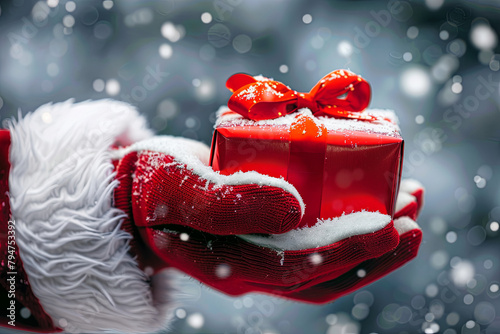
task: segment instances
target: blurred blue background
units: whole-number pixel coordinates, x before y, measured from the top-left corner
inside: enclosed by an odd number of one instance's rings
[[[227,102],[230,94],[225,88],[225,80],[235,72],[262,74],[283,82],[300,91],[307,91],[324,75],[335,69],[348,68],[366,78],[372,85],[372,107],[395,109],[406,144],[403,177],[418,178],[426,187],[425,206],[419,221],[425,234],[419,255],[413,262],[366,288],[326,305],[314,306],[257,295],[230,298],[191,281],[184,282],[188,303],[176,312],[175,333],[440,333],[451,334],[500,333],[500,249],[499,245],[500,191],[499,145],[500,141],[500,50],[498,46],[500,3],[494,0],[466,1],[395,1],[211,0],[116,1],[16,0],[0,2],[0,119],[33,110],[41,104],[74,98],[78,101],[108,97],[130,102],[145,115],[156,132],[194,138],[210,144],[216,108]]]

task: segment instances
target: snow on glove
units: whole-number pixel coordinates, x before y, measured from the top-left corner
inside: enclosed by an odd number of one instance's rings
[[[392,251],[400,244],[400,222],[393,223],[390,216],[371,212],[357,212],[335,219],[327,220],[311,228],[293,229],[297,216],[300,200],[293,187],[284,181],[252,173],[223,176],[214,172],[206,164],[209,151],[200,144],[188,140],[169,137],[161,137],[136,144],[116,152],[115,157],[122,159],[117,168],[121,183],[115,194],[116,205],[133,218],[125,225],[133,235],[142,237],[143,243],[135,244],[139,256],[149,254],[139,261],[154,266],[158,259],[225,293],[236,295],[253,291],[259,291],[307,301],[322,302],[327,300],[316,300],[313,289],[308,297],[307,289],[345,275],[367,261],[379,258]],[[404,200],[399,212],[415,218],[418,210],[417,200],[402,190],[400,197]],[[366,276],[363,285],[368,283],[380,271],[387,273],[416,255],[416,249],[412,249],[411,256],[400,257],[396,265],[381,263],[377,272]],[[415,241],[417,248],[420,241],[416,236]],[[345,288],[346,293],[354,289]]]

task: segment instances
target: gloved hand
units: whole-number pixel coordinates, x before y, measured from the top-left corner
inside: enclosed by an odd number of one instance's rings
[[[122,226],[134,236],[132,247],[142,265],[160,269],[165,266],[172,266],[216,289],[231,295],[238,295],[249,292],[262,292],[298,300],[316,303],[328,302],[368,284],[396,269],[416,256],[421,240],[421,232],[415,221],[421,206],[423,189],[416,181],[403,181],[398,198],[394,222],[390,216],[372,212],[356,212],[321,222],[310,228],[297,229],[304,207],[302,200],[294,187],[285,181],[251,172],[224,176],[215,172],[208,166],[209,150],[205,145],[188,139],[168,137],[157,137],[114,151],[120,184],[115,193],[115,205],[127,213],[130,219]]]

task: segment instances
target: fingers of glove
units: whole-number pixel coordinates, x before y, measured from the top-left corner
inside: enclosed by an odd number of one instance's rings
[[[396,219],[402,217],[410,217],[412,220],[417,218],[418,207],[416,197],[412,195],[405,192],[400,191],[397,198],[395,211],[394,218]]]
[[[220,289],[227,293],[231,290],[236,291],[232,285],[236,285],[242,282],[262,284],[272,289],[279,287],[285,288],[311,282],[317,277],[321,277],[325,273],[334,273],[338,276],[350,270],[353,266],[373,257],[379,256],[393,248],[398,244],[399,238],[391,220],[384,228],[369,234],[353,236],[323,247],[311,249],[278,252],[271,248],[259,246],[245,241],[235,236],[217,236],[188,229],[181,233],[166,229],[162,231],[150,228],[140,228],[142,237],[151,249],[168,264],[177,268],[211,286],[219,284],[224,285]],[[257,291],[253,288],[249,288],[242,292]],[[228,275],[221,275],[221,271]]]
[[[400,243],[395,249],[377,258],[367,260],[343,275],[331,280],[323,282],[308,289],[295,291],[284,293],[281,296],[296,300],[304,301],[314,303],[323,303],[330,302],[367,285],[375,281],[397,269],[416,257],[422,238],[422,232],[416,223],[407,217],[403,217],[394,221],[395,227],[400,234]],[[275,294],[279,292],[274,291]]]
[[[351,259],[350,263],[342,267],[332,268],[317,266],[318,268],[306,264],[305,262],[299,270],[291,271],[284,277],[289,284],[286,286],[280,286],[276,285],[272,286],[268,284],[264,285],[250,283],[253,287],[265,292],[271,288],[282,291],[282,293],[295,292],[308,289],[320,283],[334,279],[352,269],[360,263],[356,258],[351,255],[344,256]],[[370,240],[373,255],[372,258],[378,257],[390,251],[396,247],[399,241],[399,232],[395,229],[391,231],[395,238],[392,244],[389,240],[379,234],[380,230],[363,236],[369,238],[373,237],[374,239]],[[321,253],[314,253],[310,255],[310,259],[319,262],[323,259],[320,257]],[[362,224],[367,225],[371,222],[360,219]],[[346,246],[350,248],[356,248],[357,246],[353,244]],[[343,227],[337,221],[336,228]],[[380,246],[380,244],[387,246],[390,244],[392,245],[386,248]],[[351,237],[344,240],[352,240],[353,237]],[[278,236],[282,237],[287,234]],[[330,234],[325,231],[325,234]],[[319,268],[321,270],[314,270]],[[391,226],[393,225],[391,221]]]
[[[381,229],[368,234],[356,235],[349,237],[328,245],[314,248],[299,250],[285,250],[279,266],[275,270],[276,276],[271,280],[269,279],[270,275],[261,279],[249,279],[249,277],[240,277],[245,281],[249,283],[264,284],[268,288],[280,288],[284,290],[295,290],[305,288],[319,283],[325,280],[333,278],[343,274],[365,260],[379,256],[396,247],[399,241],[399,237],[391,222]]]
[[[248,235],[239,236],[250,243],[268,248],[284,250],[284,264],[283,283],[271,283],[267,280],[265,284],[278,284],[282,286],[295,286],[309,283],[326,273],[330,275],[339,275],[350,269],[352,265],[373,257],[379,256],[396,247],[399,241],[398,233],[393,228],[393,224],[389,215],[384,215],[377,212],[356,212],[335,218],[324,220],[314,226],[293,230],[283,234],[266,236]],[[312,263],[317,268],[306,275],[297,273]]]
[[[132,202],[134,206],[134,219],[137,226],[152,226],[168,224],[187,226],[206,232],[219,235],[258,233],[283,233],[298,226],[303,210],[302,200],[294,188],[285,181],[261,175],[254,172],[225,176],[216,173],[209,167],[200,164],[192,168],[180,163],[171,156],[156,152],[143,152],[137,159],[132,192]]]
[[[419,182],[415,180],[411,179],[403,179],[400,184],[400,188],[396,204],[396,209],[395,218],[398,217],[407,216],[415,220],[416,220],[421,209],[423,204],[423,200],[424,190],[423,185]]]

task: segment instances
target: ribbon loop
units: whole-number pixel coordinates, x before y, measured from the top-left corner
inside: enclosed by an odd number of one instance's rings
[[[226,81],[226,86],[233,94],[228,102],[228,108],[252,120],[273,119],[296,111],[302,108],[309,108],[315,116],[327,116],[339,118],[353,118],[363,120],[373,120],[371,116],[360,114],[368,106],[371,93],[369,84],[359,76],[347,70],[335,70],[324,77],[307,93],[299,93],[280,82],[260,76],[256,77],[240,73],[233,75]]]

